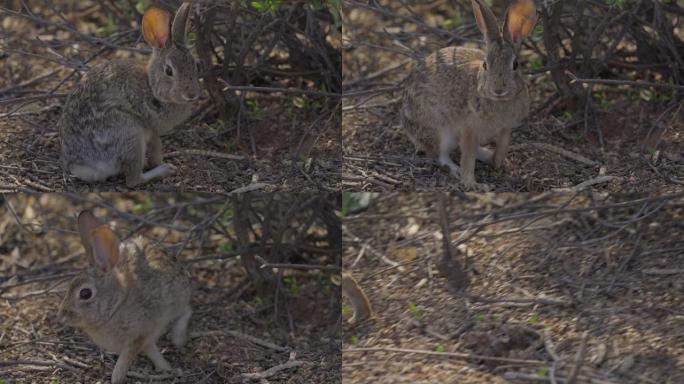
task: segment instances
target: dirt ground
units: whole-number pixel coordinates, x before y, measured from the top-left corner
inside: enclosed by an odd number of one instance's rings
[[[611,192],[668,192],[682,189],[684,169],[684,105],[662,95],[646,101],[642,89],[594,85],[596,118],[605,144],[601,147],[596,129],[585,126],[583,114],[574,115],[555,99],[556,89],[546,71],[528,76],[532,103],[529,123],[513,132],[505,171],[498,171],[488,165],[478,162],[475,169],[476,180],[488,184],[495,192],[535,192],[569,188],[601,176],[612,176],[590,186],[592,190]],[[396,87],[407,77],[415,61],[406,54],[412,50],[420,58],[444,47],[455,44],[448,35],[430,29],[453,30],[455,21],[472,19],[468,6],[457,12],[450,1],[408,2],[414,13],[410,14],[397,2],[384,0],[377,2],[384,10],[397,16],[380,13],[350,3],[344,8],[345,26],[343,41],[343,71],[346,93]],[[433,160],[415,152],[414,147],[401,130],[399,116],[401,91],[395,91],[345,98],[343,108],[343,189],[348,190],[401,190],[405,191],[456,190],[461,188],[455,178]],[[475,27],[467,28],[461,23],[456,31],[472,41],[464,45],[478,47],[482,37]],[[529,49],[523,48],[520,57],[525,69],[530,70],[540,59]],[[458,150],[451,157],[458,161]]]
[[[242,92],[243,108],[234,107],[229,119],[223,119],[216,107],[207,100],[196,103],[192,118],[162,140],[164,159],[176,168],[175,175],[141,186],[135,190],[158,191],[180,190],[225,193],[247,186],[263,191],[286,190],[328,191],[340,189],[341,143],[339,106],[323,97],[274,93]],[[4,52],[0,56],[0,181],[0,190],[7,191],[22,189],[42,192],[63,191],[127,191],[122,175],[102,183],[86,183],[65,174],[61,166],[59,136],[55,125],[68,94],[75,86],[80,76],[79,72],[61,65],[59,59],[86,62],[90,56],[98,56],[88,66],[119,58],[134,58],[145,61],[149,55],[135,51],[149,48],[144,43],[130,44],[127,36],[140,36],[140,31],[134,28],[118,33],[119,38],[128,39],[122,49],[101,53],[101,45],[73,42],[74,37],[53,26],[64,21],[40,3],[31,5],[52,16],[45,24],[33,23],[22,18],[3,15],[0,27]],[[63,15],[78,32],[100,38],[101,25],[108,20],[91,12],[98,7],[97,2],[82,2],[82,8]],[[72,43],[66,54],[73,56],[51,60],[53,54],[33,37],[54,43],[59,48]],[[289,75],[279,86],[305,88],[311,85],[304,80]],[[283,53],[276,48],[272,55],[281,57]]]
[[[551,194],[491,194],[469,195],[470,201],[450,198],[448,213],[452,242],[468,237],[480,224],[491,222],[453,252],[462,264],[467,253],[467,271],[470,283],[465,294],[449,290],[446,280],[436,266],[443,253],[436,195],[427,193],[376,195],[365,211],[349,213],[343,220],[344,236],[343,269],[356,277],[371,302],[375,317],[365,322],[343,325],[343,379],[345,383],[548,383],[552,374],[558,383],[564,383],[578,364],[578,351],[583,350],[576,383],[680,383],[684,381],[684,275],[681,268],[684,262],[684,201],[681,194],[659,198],[643,196],[606,197]],[[350,301],[344,297],[342,311],[347,319],[351,314]]]
[[[56,315],[67,281],[88,265],[76,231],[75,215],[80,209],[91,208],[97,216],[112,225],[119,236],[126,237],[134,233],[142,234],[151,241],[157,241],[172,254],[182,250],[178,258],[190,272],[194,286],[190,327],[191,340],[179,351],[164,336],[158,344],[164,356],[174,368],[182,368],[182,375],[174,378],[156,373],[150,361],[139,355],[131,367],[128,383],[166,382],[171,383],[252,383],[243,374],[261,372],[292,360],[305,361],[301,366],[282,370],[260,382],[283,383],[340,383],[340,289],[319,273],[285,273],[286,293],[276,303],[267,295],[259,295],[248,281],[239,261],[230,254],[226,237],[220,234],[221,223],[204,233],[180,231],[196,225],[224,205],[220,198],[204,198],[199,195],[139,194],[59,195],[45,194],[11,196],[4,202],[0,221],[0,383],[108,383],[117,355],[102,352],[82,331],[59,324]],[[122,212],[129,215],[129,220],[120,216]],[[201,247],[197,237],[204,237]]]

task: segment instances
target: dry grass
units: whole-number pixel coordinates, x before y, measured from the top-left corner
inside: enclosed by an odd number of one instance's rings
[[[379,195],[366,211],[345,218],[343,268],[353,273],[367,293],[377,317],[363,324],[343,326],[343,377],[345,383],[366,383],[371,376],[374,383],[515,383],[548,382],[551,371],[562,384],[575,367],[583,333],[587,332],[585,355],[576,383],[680,383],[684,378],[684,366],[682,301],[684,240],[684,202],[681,195],[663,198],[599,198],[554,194],[520,194],[470,195],[471,201],[451,199],[449,213],[453,242],[484,223],[490,222],[456,254],[461,263],[468,253],[467,267],[470,284],[466,296],[449,291],[445,280],[435,267],[443,253],[435,194],[411,194]],[[363,348],[396,348],[460,354],[436,356],[403,351],[349,351]],[[391,268],[391,263],[407,263],[400,268]],[[600,208],[622,202],[624,207]],[[496,363],[486,358],[504,358]],[[345,298],[343,314],[349,309]]]

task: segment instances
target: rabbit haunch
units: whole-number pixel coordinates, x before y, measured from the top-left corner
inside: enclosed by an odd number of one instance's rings
[[[508,148],[512,129],[522,125],[529,112],[530,101],[526,82],[518,65],[517,56],[522,41],[531,31],[536,21],[536,10],[532,0],[516,0],[508,10],[502,32],[499,28],[495,17],[483,0],[471,0],[478,27],[485,37],[485,50],[456,47],[448,47],[435,52],[417,65],[406,80],[401,114],[404,131],[417,148],[438,159],[439,163],[448,167],[453,175],[459,178],[466,188],[473,190],[481,186],[474,179],[475,159],[492,163],[497,167],[502,167]],[[460,167],[451,160],[450,152],[458,146],[461,152]],[[481,146],[493,141],[496,147],[494,153]]]
[[[161,135],[168,133],[192,114],[192,102],[199,98],[200,92],[196,63],[191,53],[185,46],[185,30],[190,13],[191,3],[183,3],[173,21],[173,26],[168,26],[171,16],[168,11],[157,8],[148,8],[143,18],[143,36],[152,49],[152,54],[147,64],[134,60],[117,60],[103,64],[93,69],[76,88],[68,98],[58,125],[64,166],[73,175],[86,181],[101,181],[121,173],[125,174],[127,186],[132,187],[170,174],[173,168],[162,162]],[[146,166],[152,170],[143,172]]]
[[[140,352],[144,354],[154,363],[156,370],[170,370],[171,366],[162,356],[155,342],[171,327],[171,341],[179,348],[187,340],[187,327],[192,311],[190,306],[191,284],[189,275],[182,267],[169,258],[157,247],[150,244],[141,237],[120,242],[112,230],[100,222],[88,211],[83,211],[78,217],[79,231],[86,254],[92,262],[92,267],[76,276],[70,283],[59,311],[59,318],[62,323],[80,328],[100,347],[119,355],[111,377],[114,384],[123,383],[129,367]]]

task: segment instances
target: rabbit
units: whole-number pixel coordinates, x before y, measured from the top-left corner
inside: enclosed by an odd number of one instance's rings
[[[191,292],[191,281],[188,273],[159,250],[140,237],[121,242],[110,228],[101,222],[89,211],[85,210],[78,215],[78,230],[87,256],[93,263],[92,267],[76,276],[70,282],[58,313],[58,319],[63,324],[80,328],[87,333],[96,345],[119,355],[112,374],[112,384],[123,383],[129,367],[140,352],[144,353],[153,363],[157,370],[167,371],[173,369],[159,351],[156,342],[172,322],[171,339],[175,347],[181,347],[186,342],[188,324],[192,311],[190,304]]]
[[[116,60],[94,68],[69,96],[58,124],[59,129],[62,159],[65,169],[76,177],[89,182],[102,181],[123,172],[128,188],[170,175],[174,169],[171,165],[162,162],[162,147],[160,135],[166,134],[189,117],[192,111],[192,103],[198,99],[201,93],[196,62],[190,51],[185,46],[185,31],[190,12],[191,3],[183,3],[177,12],[170,28],[171,13],[163,9],[151,7],[143,15],[143,37],[152,48],[152,54],[147,64],[133,60]],[[149,170],[143,173],[146,155],[149,150]]]
[[[537,18],[535,5],[532,0],[517,0],[508,8],[502,32],[500,32],[495,16],[483,0],[471,0],[478,27],[485,37],[486,47],[484,51],[462,47],[447,47],[432,54],[414,68],[406,80],[402,95],[401,119],[403,129],[418,151],[424,151],[427,155],[437,157],[439,164],[448,167],[453,175],[458,178],[466,189],[477,190],[489,190],[487,185],[476,183],[474,175],[475,159],[494,164],[498,168],[502,167],[509,146],[511,130],[523,124],[529,113],[530,101],[527,86],[516,57],[523,41],[533,29]],[[449,154],[457,145],[461,147],[460,167],[451,160]],[[496,146],[494,153],[481,146],[493,140]]]

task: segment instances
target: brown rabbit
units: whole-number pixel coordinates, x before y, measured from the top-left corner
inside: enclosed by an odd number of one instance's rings
[[[190,12],[191,3],[182,3],[170,27],[171,14],[165,10],[153,7],[146,11],[143,18],[143,36],[152,49],[152,54],[147,64],[134,60],[124,60],[112,61],[94,69],[79,85],[68,98],[61,118],[58,123],[63,161],[66,170],[78,178],[87,181],[102,181],[112,176],[124,173],[128,188],[171,174],[173,166],[163,163],[160,135],[167,133],[190,116],[192,109],[192,102],[198,99],[200,92],[196,63],[191,53],[185,46],[185,31]],[[150,171],[143,172],[148,151]]]
[[[462,184],[468,189],[489,189],[486,185],[477,184],[474,177],[475,159],[492,163],[497,167],[502,167],[508,148],[512,129],[521,125],[529,113],[530,100],[526,83],[517,60],[522,40],[528,36],[536,22],[536,9],[533,0],[517,0],[508,8],[502,32],[500,32],[495,16],[483,0],[471,0],[478,27],[485,37],[486,51],[461,47],[444,48],[429,56],[415,68],[407,80],[403,95],[402,126],[410,139],[418,149],[438,158],[439,163],[448,167],[453,175],[460,178]],[[461,153],[460,168],[451,160],[450,153],[458,144]],[[496,146],[495,153],[481,146],[493,140]]]
[[[127,371],[137,355],[142,352],[152,361],[157,370],[171,370],[171,366],[163,357],[155,343],[172,322],[171,340],[176,347],[182,346],[187,338],[187,327],[192,311],[190,306],[191,284],[188,272],[168,258],[158,249],[148,244],[141,238],[120,242],[112,230],[97,220],[89,210],[80,213],[78,220],[79,233],[87,255],[93,263],[93,267],[76,276],[70,283],[60,308],[58,317],[62,323],[80,328],[100,347],[119,355],[112,374],[112,384],[119,384],[124,382]]]

